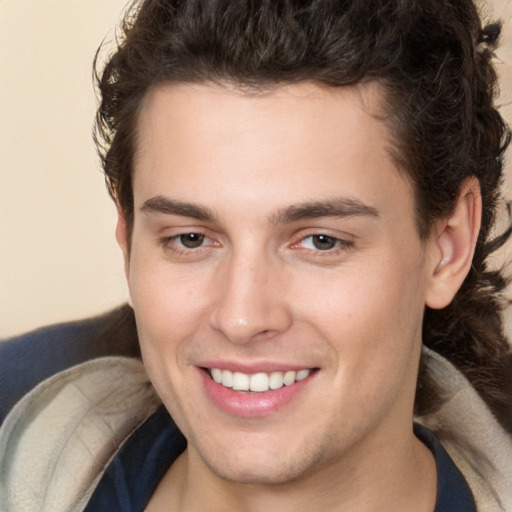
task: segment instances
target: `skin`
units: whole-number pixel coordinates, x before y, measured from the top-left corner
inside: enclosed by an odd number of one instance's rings
[[[436,494],[436,473],[432,455],[412,433],[412,414],[421,342],[421,326],[425,304],[443,308],[452,298],[468,270],[479,225],[479,187],[472,181],[465,184],[453,215],[439,222],[428,241],[420,241],[414,220],[414,197],[410,186],[389,154],[392,143],[388,127],[370,114],[379,112],[380,90],[374,85],[332,89],[304,83],[284,86],[264,94],[247,95],[231,87],[211,84],[160,86],[147,93],[138,122],[138,143],[133,181],[135,212],[131,246],[127,246],[126,226],[120,213],[117,236],[125,255],[127,279],[136,316],[143,357],[150,379],[188,442],[188,447],[160,483],[146,510],[205,511],[311,510],[311,502],[320,511],[433,511]],[[244,417],[221,410],[205,392],[203,365],[212,360],[256,365],[270,362],[316,369],[291,403],[259,418]],[[344,214],[315,216],[303,206],[313,204],[345,209]],[[197,248],[184,247],[180,235],[191,232],[205,237]],[[332,246],[319,246],[314,235],[327,235]]]

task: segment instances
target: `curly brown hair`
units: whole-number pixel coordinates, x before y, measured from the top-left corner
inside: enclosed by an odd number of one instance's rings
[[[502,175],[502,159],[510,134],[494,104],[496,76],[490,60],[501,29],[498,23],[483,26],[473,1],[469,0],[144,0],[134,3],[124,18],[117,47],[97,76],[101,96],[95,135],[110,193],[123,211],[130,232],[133,220],[132,166],[136,143],[136,126],[139,107],[149,88],[162,83],[212,82],[231,83],[243,89],[259,90],[307,80],[333,87],[351,86],[366,81],[379,81],[386,97],[385,121],[394,137],[396,162],[414,186],[418,232],[425,241],[435,220],[450,215],[464,180],[475,176],[480,184],[483,202],[483,219],[471,270],[452,303],[443,310],[426,309],[422,334],[424,344],[442,354],[466,375],[505,428],[512,432],[512,355],[502,327],[503,291],[507,282],[501,271],[489,269],[488,256],[504,243],[511,231],[491,240],[490,233],[495,220]],[[428,413],[440,405],[442,392],[421,363],[416,396],[416,414]]]

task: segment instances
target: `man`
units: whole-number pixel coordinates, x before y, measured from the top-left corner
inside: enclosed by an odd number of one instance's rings
[[[500,28],[494,24],[482,30],[475,7],[467,0],[292,2],[146,0],[127,14],[122,41],[101,74],[97,134],[109,189],[119,209],[117,237],[122,250],[144,366],[126,357],[94,360],[51,377],[24,398],[8,417],[0,435],[5,509],[95,510],[250,511],[271,510],[378,511],[491,511],[512,509],[510,351],[499,318],[504,281],[499,272],[488,270],[486,259],[506,238],[491,240],[507,131],[492,102],[495,77],[489,59]]]

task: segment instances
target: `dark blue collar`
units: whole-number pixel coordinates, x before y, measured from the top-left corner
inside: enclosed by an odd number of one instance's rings
[[[130,437],[124,444],[109,465],[83,512],[142,512],[147,504],[157,485],[173,462],[186,449],[186,440],[162,405],[158,410],[143,423]]]
[[[84,512],[110,512],[114,511],[131,512],[142,512],[159,482],[173,462],[186,449],[186,441],[163,406],[137,429],[121,448],[108,467],[93,494]],[[438,476],[438,492],[435,512],[476,512],[476,508],[468,485],[446,451],[432,433],[424,427],[414,424],[414,433],[432,452],[435,458]]]
[[[418,424],[414,424],[414,433],[431,451],[435,458],[438,476],[438,482],[436,506],[434,512],[476,512],[476,508],[472,494],[466,481],[460,471],[456,466],[444,448],[431,431],[424,427]]]

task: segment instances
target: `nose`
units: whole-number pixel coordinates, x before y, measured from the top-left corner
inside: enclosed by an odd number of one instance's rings
[[[285,287],[283,281],[283,273],[279,270],[279,265],[263,257],[253,257],[249,258],[240,256],[231,260],[222,270],[218,276],[218,292],[216,296],[216,302],[212,310],[210,318],[210,325],[215,329],[222,332],[226,338],[235,343],[246,343],[256,340],[275,336],[287,330],[292,322],[292,316],[285,297]]]

